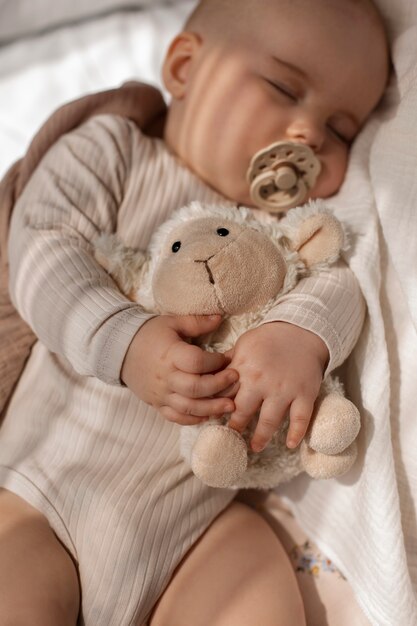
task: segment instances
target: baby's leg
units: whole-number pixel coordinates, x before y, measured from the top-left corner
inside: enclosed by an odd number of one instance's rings
[[[284,550],[268,524],[258,513],[241,503],[234,502],[219,515],[205,533],[189,552],[178,567],[170,583],[160,599],[149,622],[149,626],[183,626],[189,624],[195,626],[253,626],[258,623],[264,626],[305,626],[305,620],[303,604],[292,567]]]
[[[5,626],[76,626],[79,607],[79,590],[77,574],[73,561],[57,539],[44,516],[18,496],[4,489],[0,489],[0,625]]]

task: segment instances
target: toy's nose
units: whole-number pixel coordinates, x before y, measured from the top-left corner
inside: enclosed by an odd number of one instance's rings
[[[214,255],[211,255],[211,256],[204,260],[200,260],[198,259],[193,262],[198,263],[204,263],[206,270],[208,274],[210,283],[214,285],[215,283],[213,275],[208,264],[209,260],[213,258]]]

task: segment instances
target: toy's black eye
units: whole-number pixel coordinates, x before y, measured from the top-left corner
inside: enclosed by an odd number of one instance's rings
[[[222,237],[226,237],[229,233],[229,230],[225,228],[218,228],[217,230],[217,234]]]
[[[177,252],[178,252],[181,247],[181,242],[179,241],[177,241],[173,243],[172,248],[172,252],[176,253]]]

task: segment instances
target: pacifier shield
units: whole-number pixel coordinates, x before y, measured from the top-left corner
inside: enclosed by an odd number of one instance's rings
[[[304,202],[309,192],[314,186],[321,169],[321,163],[310,148],[303,144],[292,142],[285,142],[281,141],[270,145],[256,153],[250,163],[247,174],[247,180],[250,186],[250,195],[255,205],[272,213],[283,212]]]

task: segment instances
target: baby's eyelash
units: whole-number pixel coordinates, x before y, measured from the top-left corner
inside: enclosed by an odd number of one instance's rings
[[[286,86],[280,83],[277,83],[273,81],[267,79],[267,82],[278,91],[287,97],[294,102],[297,101],[297,96]]]
[[[347,145],[350,146],[353,140],[342,133],[338,131],[333,127],[331,125],[327,125],[327,127],[330,131],[338,140]]]

